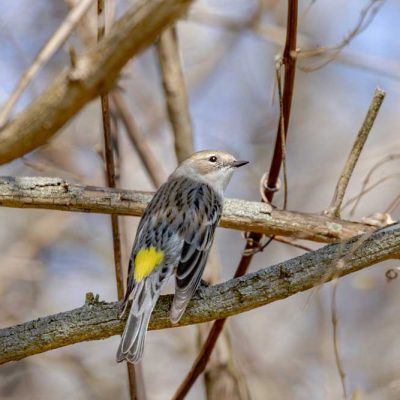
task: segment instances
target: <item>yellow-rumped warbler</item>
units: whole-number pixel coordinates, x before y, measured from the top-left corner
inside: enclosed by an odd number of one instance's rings
[[[223,193],[229,182],[236,167],[247,164],[247,161],[237,161],[231,154],[220,151],[201,151],[194,154],[179,165],[155,194],[145,211],[139,224],[129,263],[127,288],[123,304],[124,310],[131,295],[133,300],[116,358],[118,362],[125,360],[134,363],[138,362],[142,357],[145,336],[152,311],[168,278],[175,272],[175,293],[170,313],[171,323],[177,323],[183,314],[189,301],[200,283],[214,236],[214,232],[222,213]]]

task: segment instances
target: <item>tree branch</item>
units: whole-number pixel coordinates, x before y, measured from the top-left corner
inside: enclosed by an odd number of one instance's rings
[[[61,178],[31,177],[0,177],[0,206],[19,208],[33,208],[50,209],[66,211],[91,212],[110,214],[141,216],[152,195],[148,192],[123,190],[71,184]],[[222,218],[220,223],[221,227],[244,231],[258,232],[269,236],[273,235],[290,236],[320,242],[330,243],[342,239],[349,238],[373,229],[370,225],[332,218],[322,215],[272,209],[270,205],[259,202],[253,202],[235,199],[226,199]]]
[[[334,279],[362,269],[388,259],[400,258],[400,222],[370,234],[366,234],[337,244],[328,245],[318,250],[266,268],[239,278],[233,279],[218,285],[203,289],[194,296],[179,324],[181,326],[205,322],[217,319],[226,318],[288,297]],[[0,329],[0,364],[61,347],[84,341],[103,339],[121,333],[124,322],[119,319],[120,307],[119,303],[108,303],[96,301],[88,298],[84,306],[73,310],[49,316],[8,328]],[[169,310],[172,300],[172,295],[161,296],[153,313],[149,329],[163,329],[172,327],[169,318]]]
[[[103,127],[104,145],[105,178],[108,187],[115,188],[119,182],[116,172],[116,164],[121,165],[120,161],[117,156],[119,149],[118,124],[114,124],[115,131],[112,133],[110,109],[109,93],[101,94],[101,106]],[[114,263],[115,276],[118,300],[124,299],[124,283],[122,265],[122,258],[121,254],[122,250],[121,244],[120,227],[118,215],[111,214],[111,223]],[[106,30],[106,12],[104,0],[97,0],[97,41],[103,40]],[[126,366],[127,371],[130,399],[135,400],[139,399],[137,387],[137,381],[141,386],[142,382],[137,379],[136,366],[128,362]],[[114,161],[117,157],[117,163]],[[113,138],[115,141],[113,146]],[[141,366],[137,366],[139,370]],[[113,13],[116,10],[112,9]]]
[[[88,12],[94,0],[83,0],[76,4],[56,31],[42,48],[36,56],[32,64],[24,73],[20,79],[15,89],[5,104],[1,106],[0,117],[0,127],[6,123],[15,105],[20,98],[24,91],[29,85],[33,79],[40,70],[61,46],[63,45],[77,25],[82,17]]]
[[[76,64],[65,70],[36,101],[0,131],[0,165],[13,160],[44,144],[53,135],[74,115],[86,104],[101,93],[109,90],[114,83],[122,67],[132,58],[154,42],[157,36],[187,10],[193,0],[142,0],[136,3],[115,23],[106,37],[76,60]]]
[[[163,32],[158,43],[158,52],[162,74],[162,78],[169,118],[171,124],[174,132],[174,137],[175,151],[177,158],[179,164],[193,153],[193,146],[192,123],[190,115],[187,90],[183,73],[183,68],[180,60],[181,56],[179,50],[176,25]]]
[[[340,211],[345,193],[351,177],[362,150],[368,137],[379,111],[385,96],[385,92],[377,87],[366,116],[360,129],[357,136],[339,179],[329,208],[326,212],[327,215],[336,217],[340,217]]]

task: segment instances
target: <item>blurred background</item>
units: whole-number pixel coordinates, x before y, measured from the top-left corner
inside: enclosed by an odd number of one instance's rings
[[[303,50],[347,44],[338,55],[333,49],[317,57],[299,59],[287,146],[289,196],[288,209],[318,213],[328,207],[339,175],[377,86],[385,90],[387,95],[350,183],[345,201],[360,193],[364,178],[375,164],[386,157],[394,158],[374,171],[370,183],[378,185],[363,196],[353,215],[349,205],[341,216],[357,220],[386,212],[396,221],[400,214],[400,142],[399,138],[400,70],[400,4],[397,0],[375,1],[359,0],[299,1],[299,47]],[[234,176],[226,196],[259,201],[259,182],[271,159],[279,116],[275,72],[276,56],[282,53],[285,38],[286,2],[273,0],[259,2],[246,0],[202,0],[195,3],[186,19],[179,22],[178,29],[186,81],[188,86],[196,149],[214,148],[226,150],[252,163]],[[116,300],[110,217],[103,215],[0,208],[0,328],[81,306],[87,292],[98,293],[103,301]],[[229,325],[233,357],[246,382],[252,399],[337,399],[342,397],[342,389],[334,357],[331,318],[332,283],[232,318]],[[399,264],[387,262],[340,279],[337,295],[340,352],[349,391],[355,399],[400,399],[400,279],[388,282],[384,273]],[[119,336],[105,340],[80,343],[0,366],[0,399],[127,399],[128,393],[125,366],[114,362]],[[76,183],[104,186],[103,141],[100,105],[98,99],[86,107],[46,145],[21,159],[0,167],[0,175],[43,176],[61,177]],[[0,2],[0,103],[5,102],[37,53],[63,21],[74,0],[15,0]],[[126,65],[119,83],[138,127],[167,176],[176,166],[172,132],[166,112],[158,58],[153,47]],[[195,326],[148,333],[143,368],[148,400],[171,398],[196,355],[198,332]],[[73,45],[79,55],[88,43],[82,33],[97,23],[94,9],[89,12],[84,26],[80,26],[29,86],[15,110],[22,110],[39,95],[69,62],[68,49]],[[150,190],[155,189],[120,123],[120,186],[127,189]],[[235,270],[245,243],[240,232],[219,229],[216,240],[222,268],[221,280],[228,280]],[[274,241],[264,253],[257,254],[252,262],[251,271],[300,255],[302,250]],[[122,217],[123,265],[127,262],[138,218]],[[204,384],[200,379],[187,398],[193,400],[206,398]],[[117,18],[134,0],[116,1]],[[348,36],[360,22],[366,7],[370,7],[359,33]],[[257,12],[260,19],[256,27],[249,23]],[[275,204],[282,207],[282,193],[277,193]],[[317,243],[305,243],[312,249],[319,248]]]

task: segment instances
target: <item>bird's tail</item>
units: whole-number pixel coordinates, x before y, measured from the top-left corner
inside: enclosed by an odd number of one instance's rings
[[[125,327],[119,347],[117,351],[116,358],[117,362],[121,362],[125,360],[134,364],[139,362],[142,356],[144,347],[144,342],[151,314],[158,299],[159,295],[159,291],[153,292],[151,282],[147,279],[145,279],[138,284],[134,291],[134,298]]]

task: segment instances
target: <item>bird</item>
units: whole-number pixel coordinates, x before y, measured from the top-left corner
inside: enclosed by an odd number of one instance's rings
[[[138,226],[129,261],[126,293],[121,305],[123,315],[127,309],[131,297],[132,302],[116,356],[117,362],[125,361],[135,364],[139,362],[143,355],[145,338],[150,318],[163,287],[172,275],[175,275],[175,291],[170,312],[170,320],[174,324],[179,322],[191,298],[199,286],[214,237],[215,230],[221,217],[224,199],[224,192],[235,170],[249,161],[239,161],[232,155],[224,151],[204,150],[192,154],[177,167],[155,194],[147,206]]]

